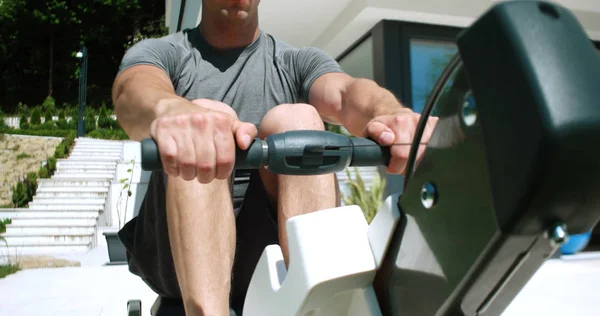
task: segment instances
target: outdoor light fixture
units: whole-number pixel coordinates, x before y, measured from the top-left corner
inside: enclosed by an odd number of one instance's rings
[[[76,54],[76,58],[80,59],[83,58],[83,53],[82,51],[78,51]]]

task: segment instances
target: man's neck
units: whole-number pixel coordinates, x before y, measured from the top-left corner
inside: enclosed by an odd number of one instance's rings
[[[203,16],[198,29],[210,45],[218,49],[227,49],[243,47],[250,45],[257,39],[260,33],[258,25],[258,21],[251,21],[246,25],[229,23],[208,17]]]

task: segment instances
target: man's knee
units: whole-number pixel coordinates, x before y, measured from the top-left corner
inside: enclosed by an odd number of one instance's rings
[[[259,137],[263,138],[269,135],[294,130],[324,130],[324,124],[320,116],[314,107],[308,104],[282,104],[272,109],[266,114],[261,123],[259,129]]]

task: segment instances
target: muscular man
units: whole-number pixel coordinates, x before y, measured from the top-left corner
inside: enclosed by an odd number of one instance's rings
[[[334,175],[312,176],[280,176],[261,170],[251,174],[243,205],[235,213],[230,187],[236,144],[245,149],[256,136],[263,138],[270,134],[302,129],[324,130],[324,121],[342,125],[354,135],[373,138],[382,144],[411,142],[419,115],[402,106],[394,95],[370,80],[353,78],[342,71],[336,61],[316,48],[294,48],[263,32],[258,25],[258,8],[260,0],[202,0],[202,19],[198,27],[157,39],[144,40],[127,51],[114,84],[113,97],[119,122],[133,140],[153,137],[159,146],[164,172],[154,172],[138,216],[129,222],[119,233],[127,249],[130,270],[144,280],[161,297],[157,315],[228,315],[231,305],[239,314],[254,268],[265,246],[276,243],[281,244],[286,262],[288,257],[285,222],[295,215],[335,207],[338,202]],[[387,171],[396,174],[403,173],[410,146],[392,146],[392,160]],[[432,129],[431,125],[423,135],[427,141]]]

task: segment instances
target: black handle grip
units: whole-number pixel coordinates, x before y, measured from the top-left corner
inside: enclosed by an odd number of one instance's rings
[[[263,141],[257,138],[255,140],[247,150],[243,150],[237,147],[236,149],[235,169],[257,169],[266,163],[263,146],[262,145]],[[141,165],[143,170],[152,171],[162,170],[163,166],[161,160],[157,144],[153,138],[146,138],[141,141]]]
[[[390,148],[386,146],[381,146],[369,139],[363,138],[352,138],[342,135],[326,131],[298,130],[268,136],[264,141],[257,138],[247,150],[236,149],[235,169],[257,169],[263,166],[268,166],[269,170],[278,174],[303,175],[314,175],[338,172],[349,166],[389,166],[390,154]],[[141,149],[142,169],[149,171],[162,170],[162,165],[157,144],[153,139],[149,138],[141,141]]]

